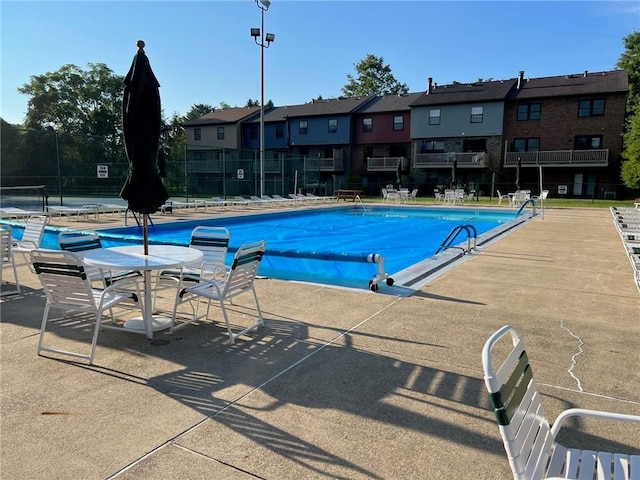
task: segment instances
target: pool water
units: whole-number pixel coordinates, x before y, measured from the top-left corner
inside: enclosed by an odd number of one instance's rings
[[[514,221],[514,212],[489,209],[414,207],[378,207],[346,206],[318,209],[172,222],[149,226],[149,243],[154,244],[188,245],[192,229],[198,226],[224,226],[230,230],[230,245],[227,264],[231,263],[233,255],[241,244],[266,239],[267,249],[259,271],[259,275],[275,278],[368,289],[369,282],[378,270],[377,264],[365,262],[368,254],[378,254],[384,258],[384,270],[392,275],[433,256],[452,229],[459,225],[473,225],[479,237]],[[105,247],[128,244],[142,244],[142,227],[136,226],[113,228],[98,231]],[[466,235],[461,235],[454,243],[466,243]],[[51,245],[43,244],[46,248],[57,248],[57,239]]]

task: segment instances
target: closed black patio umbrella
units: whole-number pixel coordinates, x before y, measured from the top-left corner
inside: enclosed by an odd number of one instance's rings
[[[398,184],[398,188],[400,187],[401,181],[402,164],[402,160],[400,159],[399,159],[397,164],[396,173],[396,183]]]
[[[144,252],[148,254],[148,240],[147,219],[148,215],[157,211],[169,197],[161,178],[158,166],[158,159],[161,123],[161,111],[159,91],[159,84],[152,70],[144,49],[145,43],[141,40],[137,42],[138,51],[134,58],[130,69],[124,80],[123,117],[123,128],[124,142],[129,164],[129,173],[119,196],[127,201],[130,211],[142,214],[143,224]]]
[[[518,157],[516,167],[516,178],[515,183],[518,191],[519,189],[520,191],[520,175],[521,163],[521,159],[522,158]]]
[[[451,187],[454,188],[456,187],[457,183],[456,179],[457,175],[457,161],[455,158],[452,165],[451,174],[452,179],[451,182]]]

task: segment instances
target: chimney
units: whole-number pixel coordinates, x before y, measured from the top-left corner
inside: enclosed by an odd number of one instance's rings
[[[430,94],[432,91],[432,77],[428,77],[428,85],[427,92],[425,93]]]
[[[524,74],[525,72],[520,70],[517,83],[517,88],[518,90],[522,88],[523,84]]]

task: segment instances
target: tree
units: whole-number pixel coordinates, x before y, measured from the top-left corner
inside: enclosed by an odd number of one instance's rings
[[[623,156],[626,160],[622,163],[621,172],[621,178],[625,185],[631,188],[640,188],[640,108],[636,108],[636,112],[633,114],[628,123],[627,130],[624,136],[624,147]]]
[[[121,114],[124,77],[115,74],[103,63],[89,63],[86,71],[73,64],[65,65],[55,72],[32,76],[30,82],[17,89],[21,93],[30,96],[24,127],[39,130],[51,129],[58,133],[110,136],[117,135],[121,130]]]
[[[347,97],[375,95],[393,95],[404,94],[408,92],[408,86],[396,80],[392,73],[389,65],[385,65],[383,57],[378,57],[372,54],[367,54],[365,58],[354,65],[357,74],[356,78],[349,74],[347,76],[348,83],[342,87],[342,93]]]
[[[625,48],[617,63],[617,67],[627,71],[629,78],[629,93],[627,101],[627,122],[623,139],[624,143],[622,155],[624,159],[621,169],[621,178],[625,185],[631,188],[640,188],[640,31],[635,31],[623,39]]]
[[[200,117],[214,110],[215,108],[208,104],[194,104],[189,111],[183,118],[183,124],[189,121]]]
[[[255,99],[256,100],[249,99],[244,106],[250,108],[259,106],[260,104],[259,100]]]
[[[82,163],[102,161],[124,161],[125,155],[122,146],[122,102],[124,89],[123,76],[117,75],[103,63],[89,63],[86,71],[73,64],[63,65],[59,70],[31,77],[29,82],[17,90],[22,94],[30,96],[24,125],[28,130],[21,153],[37,164],[27,170],[30,174],[43,168],[49,172],[53,170],[44,164],[45,158],[58,158],[65,166],[65,174],[72,182],[80,174]]]

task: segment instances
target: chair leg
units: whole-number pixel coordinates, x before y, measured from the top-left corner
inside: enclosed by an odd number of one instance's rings
[[[260,307],[258,299],[257,294],[254,287],[251,288],[256,306],[257,314],[257,321],[236,334],[233,334],[230,324],[226,309],[224,305],[224,301],[220,299],[220,305],[225,321],[229,337],[232,344],[235,344],[235,339],[244,334],[250,331],[255,329],[260,326],[264,326],[264,321]]]
[[[47,301],[45,306],[42,320],[40,332],[40,336],[37,347],[37,354],[40,355],[44,347],[43,342],[46,329],[46,325],[48,318],[50,307]]]

